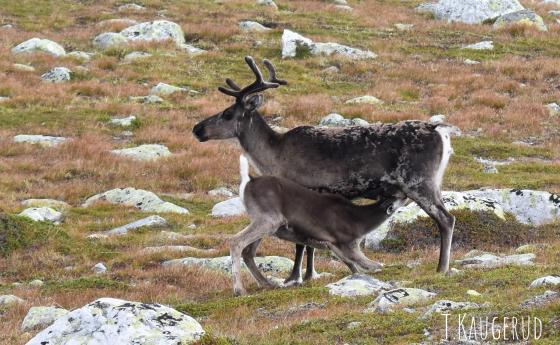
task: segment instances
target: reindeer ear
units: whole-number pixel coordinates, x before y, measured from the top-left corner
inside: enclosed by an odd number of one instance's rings
[[[244,103],[244,106],[247,111],[252,111],[258,109],[264,102],[264,96],[261,94],[251,95]]]

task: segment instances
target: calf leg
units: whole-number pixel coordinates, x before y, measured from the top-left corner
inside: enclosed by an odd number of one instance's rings
[[[380,271],[384,264],[371,260],[364,255],[359,246],[359,241],[355,241],[347,245],[339,245],[340,249],[348,259],[352,260],[358,266],[366,271],[371,272],[376,272]]]
[[[274,284],[269,280],[265,277],[262,274],[259,270],[254,260],[256,255],[256,251],[261,241],[261,238],[245,247],[242,252],[242,256],[245,263],[252,275],[257,281],[261,287],[269,288],[273,288]]]
[[[411,187],[409,191],[406,191],[407,196],[413,200],[436,222],[440,235],[440,252],[437,272],[446,273],[449,268],[450,256],[452,239],[455,222],[455,217],[447,211],[442,200],[441,193],[436,187],[429,184],[422,184],[422,185]]]
[[[329,248],[342,262],[346,264],[352,273],[353,274],[358,273],[358,270],[354,262],[346,256],[346,255],[337,245],[330,243],[326,243]]]
[[[304,252],[305,246],[301,244],[296,244],[296,250],[294,264],[292,271],[289,277],[284,281],[284,285],[289,286],[297,284],[301,284],[302,280],[301,275],[301,267],[303,259]]]
[[[229,240],[230,246],[230,252],[232,263],[232,275],[234,294],[239,295],[246,293],[242,283],[241,276],[240,267],[242,252],[245,247],[267,235],[273,233],[281,224],[281,222],[266,218],[259,220],[255,220],[248,226]]]

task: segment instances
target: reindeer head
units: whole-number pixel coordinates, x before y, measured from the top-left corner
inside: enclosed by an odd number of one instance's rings
[[[241,129],[241,122],[245,119],[249,119],[247,115],[253,112],[262,105],[264,98],[261,94],[255,94],[271,88],[276,88],[281,85],[287,85],[286,81],[277,79],[273,65],[266,58],[263,62],[269,73],[269,80],[264,82],[262,74],[252,57],[248,56],[244,59],[255,75],[256,81],[242,89],[234,82],[227,77],[226,83],[230,88],[218,87],[219,91],[230,96],[235,97],[235,103],[224,110],[200,122],[194,126],[193,131],[194,136],[201,142],[214,139],[226,139],[236,137]]]

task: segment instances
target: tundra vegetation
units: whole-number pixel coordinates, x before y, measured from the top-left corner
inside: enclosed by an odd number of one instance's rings
[[[14,295],[22,300],[0,304],[0,344],[24,344],[40,330],[21,327],[30,307],[51,306],[74,310],[103,297],[165,305],[192,316],[206,332],[198,344],[390,344],[435,343],[444,337],[444,318],[438,313],[423,314],[437,300],[477,303],[480,309],[452,311],[485,316],[538,316],[543,322],[542,338],[534,343],[553,344],[560,342],[559,296],[543,302],[523,303],[558,287],[549,283],[529,288],[534,279],[560,274],[560,246],[558,222],[538,227],[520,223],[509,213],[502,220],[491,212],[451,211],[457,219],[452,259],[460,259],[473,249],[506,256],[526,252],[535,254],[533,266],[511,265],[488,268],[465,268],[453,260],[450,265],[462,271],[449,277],[436,273],[439,241],[436,228],[428,218],[397,226],[378,250],[364,249],[366,256],[386,266],[372,276],[393,286],[419,288],[438,295],[411,308],[386,313],[365,311],[377,294],[349,298],[331,295],[325,286],[349,275],[346,267],[322,249],[316,252],[316,268],[322,277],[299,286],[271,290],[261,289],[244,273],[248,296],[233,297],[228,273],[193,265],[162,265],[168,259],[221,257],[229,254],[227,239],[249,224],[246,216],[211,217],[212,205],[229,197],[226,190],[209,193],[219,187],[237,190],[239,148],[234,142],[214,141],[199,143],[190,133],[195,123],[227,107],[232,100],[216,90],[226,75],[242,84],[254,80],[243,61],[245,55],[269,59],[289,85],[265,93],[266,102],[261,112],[272,126],[287,128],[318,123],[328,114],[336,113],[374,123],[412,119],[425,120],[443,113],[447,122],[461,129],[462,135],[451,139],[454,151],[443,181],[443,190],[463,191],[485,187],[560,192],[560,107],[560,75],[559,6],[541,1],[520,1],[544,20],[548,30],[522,22],[509,25],[451,23],[415,9],[422,1],[336,1],[276,1],[276,6],[261,5],[252,0],[143,0],[130,7],[126,1],[59,0],[55,1],[3,1],[0,6],[0,295]],[[184,33],[165,42],[122,39],[106,49],[93,41],[100,33],[119,32],[133,24],[165,19],[178,24]],[[285,28],[318,42],[334,42],[376,53],[376,58],[352,59],[339,54],[325,55],[298,47],[296,56],[282,59],[281,37]],[[56,41],[66,52],[51,46],[52,54],[40,52],[25,54],[11,52],[14,47],[34,37]],[[293,244],[267,237],[256,255],[293,257]],[[43,145],[14,142],[15,135],[49,135]],[[104,232],[157,214],[165,219],[150,219],[112,235]],[[112,150],[135,148],[144,145],[164,145],[143,147],[138,156],[113,154]],[[494,49],[464,49],[465,45],[492,40]],[[271,30],[245,30],[242,21],[256,21]],[[95,202],[81,207],[89,197],[118,188]],[[117,205],[125,195],[139,192],[136,202]],[[346,102],[365,95],[373,96],[382,102]],[[31,206],[34,217],[45,221],[34,221],[18,214]],[[494,162],[497,174],[485,168],[484,160]],[[28,199],[54,199],[65,203],[35,201],[21,204]]]

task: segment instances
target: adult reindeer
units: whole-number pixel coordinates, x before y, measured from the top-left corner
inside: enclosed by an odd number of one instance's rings
[[[264,97],[258,93],[287,83],[276,78],[275,69],[268,60],[263,61],[271,76],[266,82],[252,57],[246,57],[245,61],[256,76],[256,81],[242,89],[230,79],[225,79],[229,88],[219,87],[219,91],[235,98],[235,103],[224,110],[196,124],[192,133],[202,142],[214,139],[237,138],[245,154],[260,174],[283,177],[315,190],[338,194],[350,199],[361,197],[371,199],[403,193],[418,204],[437,224],[440,234],[440,253],[437,271],[443,273],[448,270],[452,237],[455,219],[445,208],[441,195],[441,182],[452,150],[450,145],[449,126],[418,121],[406,121],[393,124],[385,124],[339,128],[320,128],[309,126],[297,127],[283,134],[277,133],[269,127],[257,110],[263,103]],[[296,256],[296,265],[303,251],[303,246],[298,246]]]

